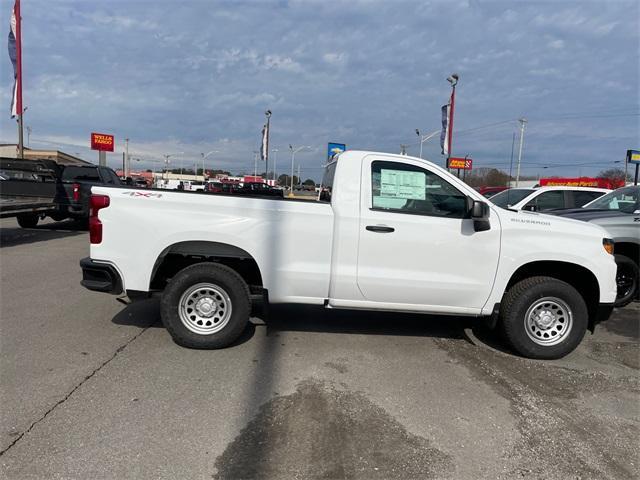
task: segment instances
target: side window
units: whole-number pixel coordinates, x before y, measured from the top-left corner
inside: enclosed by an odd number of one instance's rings
[[[382,210],[413,214],[458,218],[466,217],[466,196],[446,181],[437,175],[420,167],[402,163],[382,161],[373,161],[372,166],[371,178],[372,184],[372,209],[377,210]]]
[[[586,204],[596,199],[603,195],[603,192],[583,191],[573,191],[574,205],[576,208],[581,207]]]
[[[100,177],[101,175],[103,181],[108,184],[110,185],[114,183],[109,170],[105,168],[100,168]]]
[[[108,170],[109,174],[112,180],[114,185],[121,185],[121,183],[120,179],[115,172],[109,169]]]
[[[564,195],[564,191],[558,190],[556,191],[551,191],[545,192],[539,195],[525,206],[525,209],[531,209],[532,206],[535,206],[538,211],[565,207]]]

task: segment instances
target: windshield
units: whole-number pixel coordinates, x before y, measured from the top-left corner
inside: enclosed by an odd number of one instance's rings
[[[640,209],[640,186],[630,186],[618,189],[603,196],[587,204],[582,208],[589,209],[596,209],[617,210],[626,213],[632,213],[636,210]]]
[[[508,208],[508,206],[516,204],[536,190],[533,189],[509,189],[490,197],[490,201],[496,205],[502,208]]]
[[[64,168],[62,175],[62,180],[66,181],[79,180],[84,180],[100,182],[100,178],[96,167],[82,167],[68,166]]]

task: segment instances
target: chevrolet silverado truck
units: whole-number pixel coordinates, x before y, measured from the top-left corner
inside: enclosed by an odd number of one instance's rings
[[[345,151],[327,165],[318,201],[262,197],[258,198],[96,186],[92,188],[90,223],[90,257],[81,260],[82,284],[89,289],[138,299],[159,293],[163,323],[179,346],[209,349],[230,346],[249,322],[252,295],[262,295],[266,304],[313,304],[332,309],[359,309],[479,317],[500,328],[512,348],[522,356],[545,359],[560,358],[575,349],[589,328],[610,316],[616,296],[616,265],[613,255],[613,243],[600,226],[528,211],[511,211],[499,208],[446,170],[421,159],[384,153]]]

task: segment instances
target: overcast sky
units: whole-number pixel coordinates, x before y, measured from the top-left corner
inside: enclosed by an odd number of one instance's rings
[[[408,153],[418,155],[416,127],[427,134],[440,128],[440,109],[451,92],[445,77],[456,71],[460,76],[457,92],[453,151],[456,156],[470,155],[477,166],[495,166],[508,170],[513,135],[518,129],[517,117],[527,117],[523,165],[525,174],[594,174],[606,167],[619,166],[628,148],[639,148],[639,47],[640,3],[636,0],[582,1],[317,1],[98,1],[22,0],[25,124],[32,127],[31,146],[57,148],[96,161],[97,153],[88,149],[90,131],[116,134],[117,152],[122,152],[125,137],[130,138],[130,153],[144,160],[143,167],[160,166],[161,155],[184,151],[185,166],[205,151],[218,150],[207,159],[207,167],[251,172],[266,108],[273,110],[271,147],[278,149],[278,171],[290,168],[289,144],[311,146],[311,151],[298,153],[303,177],[319,177],[328,141],[343,142],[352,148],[399,152],[401,142],[409,145]],[[17,137],[15,123],[9,116],[12,76],[10,61],[3,46],[0,92],[5,114],[0,117],[0,141],[14,143]],[[424,144],[424,156],[439,164],[443,163],[437,136]],[[7,38],[12,0],[0,0],[3,39]],[[118,153],[108,157],[111,167],[120,165]]]

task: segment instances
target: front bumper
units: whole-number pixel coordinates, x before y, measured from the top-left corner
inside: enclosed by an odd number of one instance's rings
[[[87,256],[80,261],[80,266],[82,270],[83,277],[81,283],[81,285],[90,290],[95,291],[108,293],[116,295],[123,293],[123,286],[121,277],[115,267],[109,264],[101,263],[96,262]]]
[[[600,303],[595,314],[594,323],[597,324],[605,321],[609,319],[613,311],[614,307],[614,303]]]

